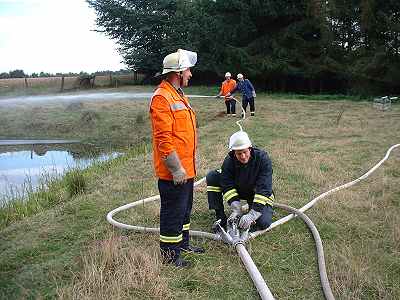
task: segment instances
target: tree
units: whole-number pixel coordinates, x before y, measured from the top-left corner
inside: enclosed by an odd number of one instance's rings
[[[23,70],[15,69],[17,70],[14,70],[9,72],[10,78],[24,78],[26,76]]]
[[[129,67],[140,71],[149,72],[155,72],[159,70],[161,58],[168,52],[169,48],[165,42],[168,37],[169,33],[173,31],[173,25],[175,21],[173,17],[175,14],[177,5],[176,1],[164,0],[151,1],[147,0],[88,0],[89,5],[94,8],[97,14],[97,24],[99,27],[99,31],[105,32],[109,37],[117,41],[120,47],[119,50],[123,57],[125,62]]]
[[[271,90],[307,92],[346,92],[350,91],[376,93],[388,90],[395,92],[400,90],[398,81],[400,66],[400,0],[272,0],[256,1],[234,0],[215,1],[205,0],[159,0],[155,1],[135,0],[87,0],[97,13],[97,24],[100,30],[117,41],[126,64],[131,68],[151,75],[160,70],[163,57],[167,54],[181,48],[197,51],[199,56],[194,79],[206,82],[211,78],[215,82],[216,76],[223,77],[224,72],[243,73],[260,85]]]
[[[5,72],[1,73],[0,74],[0,79],[5,79],[10,78],[10,77],[9,73]]]

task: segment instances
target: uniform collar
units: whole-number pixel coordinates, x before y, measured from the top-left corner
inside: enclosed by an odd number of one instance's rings
[[[159,87],[167,89],[169,89],[172,93],[173,98],[177,101],[181,101],[185,103],[185,105],[191,108],[191,107],[188,100],[183,91],[181,88],[178,88],[178,89],[168,81],[167,80],[163,80],[159,86]]]

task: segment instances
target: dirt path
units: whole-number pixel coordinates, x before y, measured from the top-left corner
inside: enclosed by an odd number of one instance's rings
[[[149,99],[152,95],[152,93],[142,92],[94,92],[90,93],[61,94],[51,95],[43,95],[29,96],[7,97],[0,97],[0,106],[10,105],[31,104],[44,104],[54,102],[62,103],[102,100],[102,101],[107,100],[111,101],[127,99],[141,99],[145,98]]]

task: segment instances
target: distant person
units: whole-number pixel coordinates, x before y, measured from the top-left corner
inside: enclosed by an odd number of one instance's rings
[[[256,93],[254,87],[250,81],[248,80],[250,79],[244,79],[244,78],[243,74],[239,73],[237,76],[238,82],[234,90],[229,94],[226,96],[230,96],[233,94],[237,91],[240,91],[242,94],[242,106],[245,112],[246,112],[247,106],[249,103],[250,107],[250,112],[251,116],[255,116],[255,101]]]
[[[189,266],[189,262],[181,258],[181,251],[200,253],[204,252],[203,248],[191,246],[189,241],[190,218],[192,209],[194,178],[196,174],[195,157],[197,138],[195,113],[181,88],[188,86],[189,81],[192,76],[190,68],[197,63],[197,53],[179,49],[178,51],[168,55],[164,58],[162,75],[164,79],[155,91],[150,103],[150,114],[152,125],[153,155],[155,173],[158,178],[158,187],[161,201],[160,214],[160,249],[164,263],[170,263],[180,268]]]
[[[267,228],[272,224],[273,204],[274,198],[272,186],[272,173],[273,175],[272,163],[266,151],[253,147],[251,142],[246,132],[242,131],[238,131],[231,136],[229,142],[229,152],[224,161],[220,170],[214,170],[209,172],[206,177],[209,209],[214,209],[216,214],[216,220],[221,219],[221,226],[226,227],[227,221],[237,219],[239,227],[245,230],[250,228],[250,231],[262,230]],[[241,200],[246,201],[249,206],[249,211],[243,215],[242,210]],[[224,202],[228,204],[231,209],[231,214],[227,220],[224,208]]]
[[[227,116],[233,115],[231,116],[236,116],[236,101],[233,99],[226,96],[231,93],[236,87],[236,81],[233,79],[231,79],[231,74],[230,72],[226,72],[225,77],[225,79],[222,83],[220,91],[218,95],[217,96],[218,98],[222,96],[225,98],[226,112]]]

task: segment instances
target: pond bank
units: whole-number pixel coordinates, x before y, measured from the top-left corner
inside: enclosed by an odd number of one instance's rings
[[[1,140],[0,138],[0,146],[5,146],[24,145],[40,145],[59,144],[74,144],[82,142],[79,140],[26,140],[18,139],[12,140],[14,139]]]

